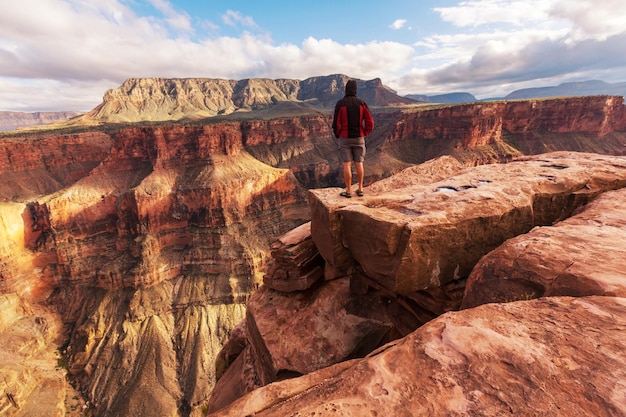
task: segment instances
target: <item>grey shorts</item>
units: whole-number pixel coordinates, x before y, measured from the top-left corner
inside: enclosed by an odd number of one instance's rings
[[[340,155],[341,162],[363,162],[366,151],[365,142],[365,138],[361,137],[357,138],[338,138],[338,147]]]

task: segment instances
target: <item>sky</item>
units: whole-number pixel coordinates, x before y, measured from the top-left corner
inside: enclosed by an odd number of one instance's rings
[[[248,78],[299,79],[334,74],[343,74],[363,80],[378,78],[401,95],[468,92],[479,98],[501,97],[517,89],[557,85],[564,82],[601,80],[612,83],[626,81],[626,0],[361,0],[355,1],[243,0],[0,0],[0,111],[88,111],[100,104],[106,90],[119,87],[127,78],[159,77],[164,78],[217,78],[239,80]]]

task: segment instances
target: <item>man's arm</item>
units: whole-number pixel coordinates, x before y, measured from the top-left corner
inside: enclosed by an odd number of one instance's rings
[[[374,127],[374,121],[371,113],[367,105],[367,104],[364,103],[362,107],[363,127],[363,131],[365,136],[369,135],[372,131]]]
[[[335,137],[335,138],[339,138],[339,133],[341,129],[339,122],[339,120],[340,102],[337,102],[336,106],[335,107],[332,125],[333,133]]]

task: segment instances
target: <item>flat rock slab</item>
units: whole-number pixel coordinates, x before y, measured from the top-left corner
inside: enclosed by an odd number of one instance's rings
[[[268,385],[252,392],[227,407],[211,415],[216,417],[253,415],[259,417],[296,415],[305,416],[430,416],[586,416],[605,417],[626,415],[626,298],[592,296],[579,298],[555,297],[501,304],[490,304],[441,316],[400,341],[389,344],[365,358],[346,362],[294,379]]]
[[[416,175],[415,185],[406,185],[399,188],[379,188],[361,198],[343,199],[336,189],[311,190],[309,196],[312,216],[311,229],[312,236],[323,257],[335,273],[348,272],[355,263],[359,264],[365,274],[393,292],[403,294],[436,287],[467,276],[480,258],[510,238],[526,233],[536,226],[548,225],[572,215],[573,211],[601,193],[626,186],[626,158],[611,156],[570,152],[558,152],[522,158],[507,164],[486,165],[465,169],[450,177],[427,184]]]
[[[626,189],[605,193],[582,208],[579,213],[550,227],[538,227],[526,234],[509,240],[482,258],[469,276],[461,308],[468,308],[491,302],[507,302],[544,296],[567,295],[574,296],[597,295],[608,295],[626,297]]]

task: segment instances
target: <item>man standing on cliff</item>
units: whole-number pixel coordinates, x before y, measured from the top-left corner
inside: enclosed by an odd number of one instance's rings
[[[356,96],[357,90],[357,84],[355,80],[348,80],[345,87],[345,96],[336,103],[332,126],[334,134],[338,141],[338,147],[343,166],[344,179],[346,190],[339,195],[351,199],[352,173],[351,165],[354,161],[358,180],[358,188],[356,192],[358,196],[363,196],[363,184],[364,172],[363,163],[366,150],[365,143],[365,137],[370,134],[374,126],[374,121],[367,104]]]

